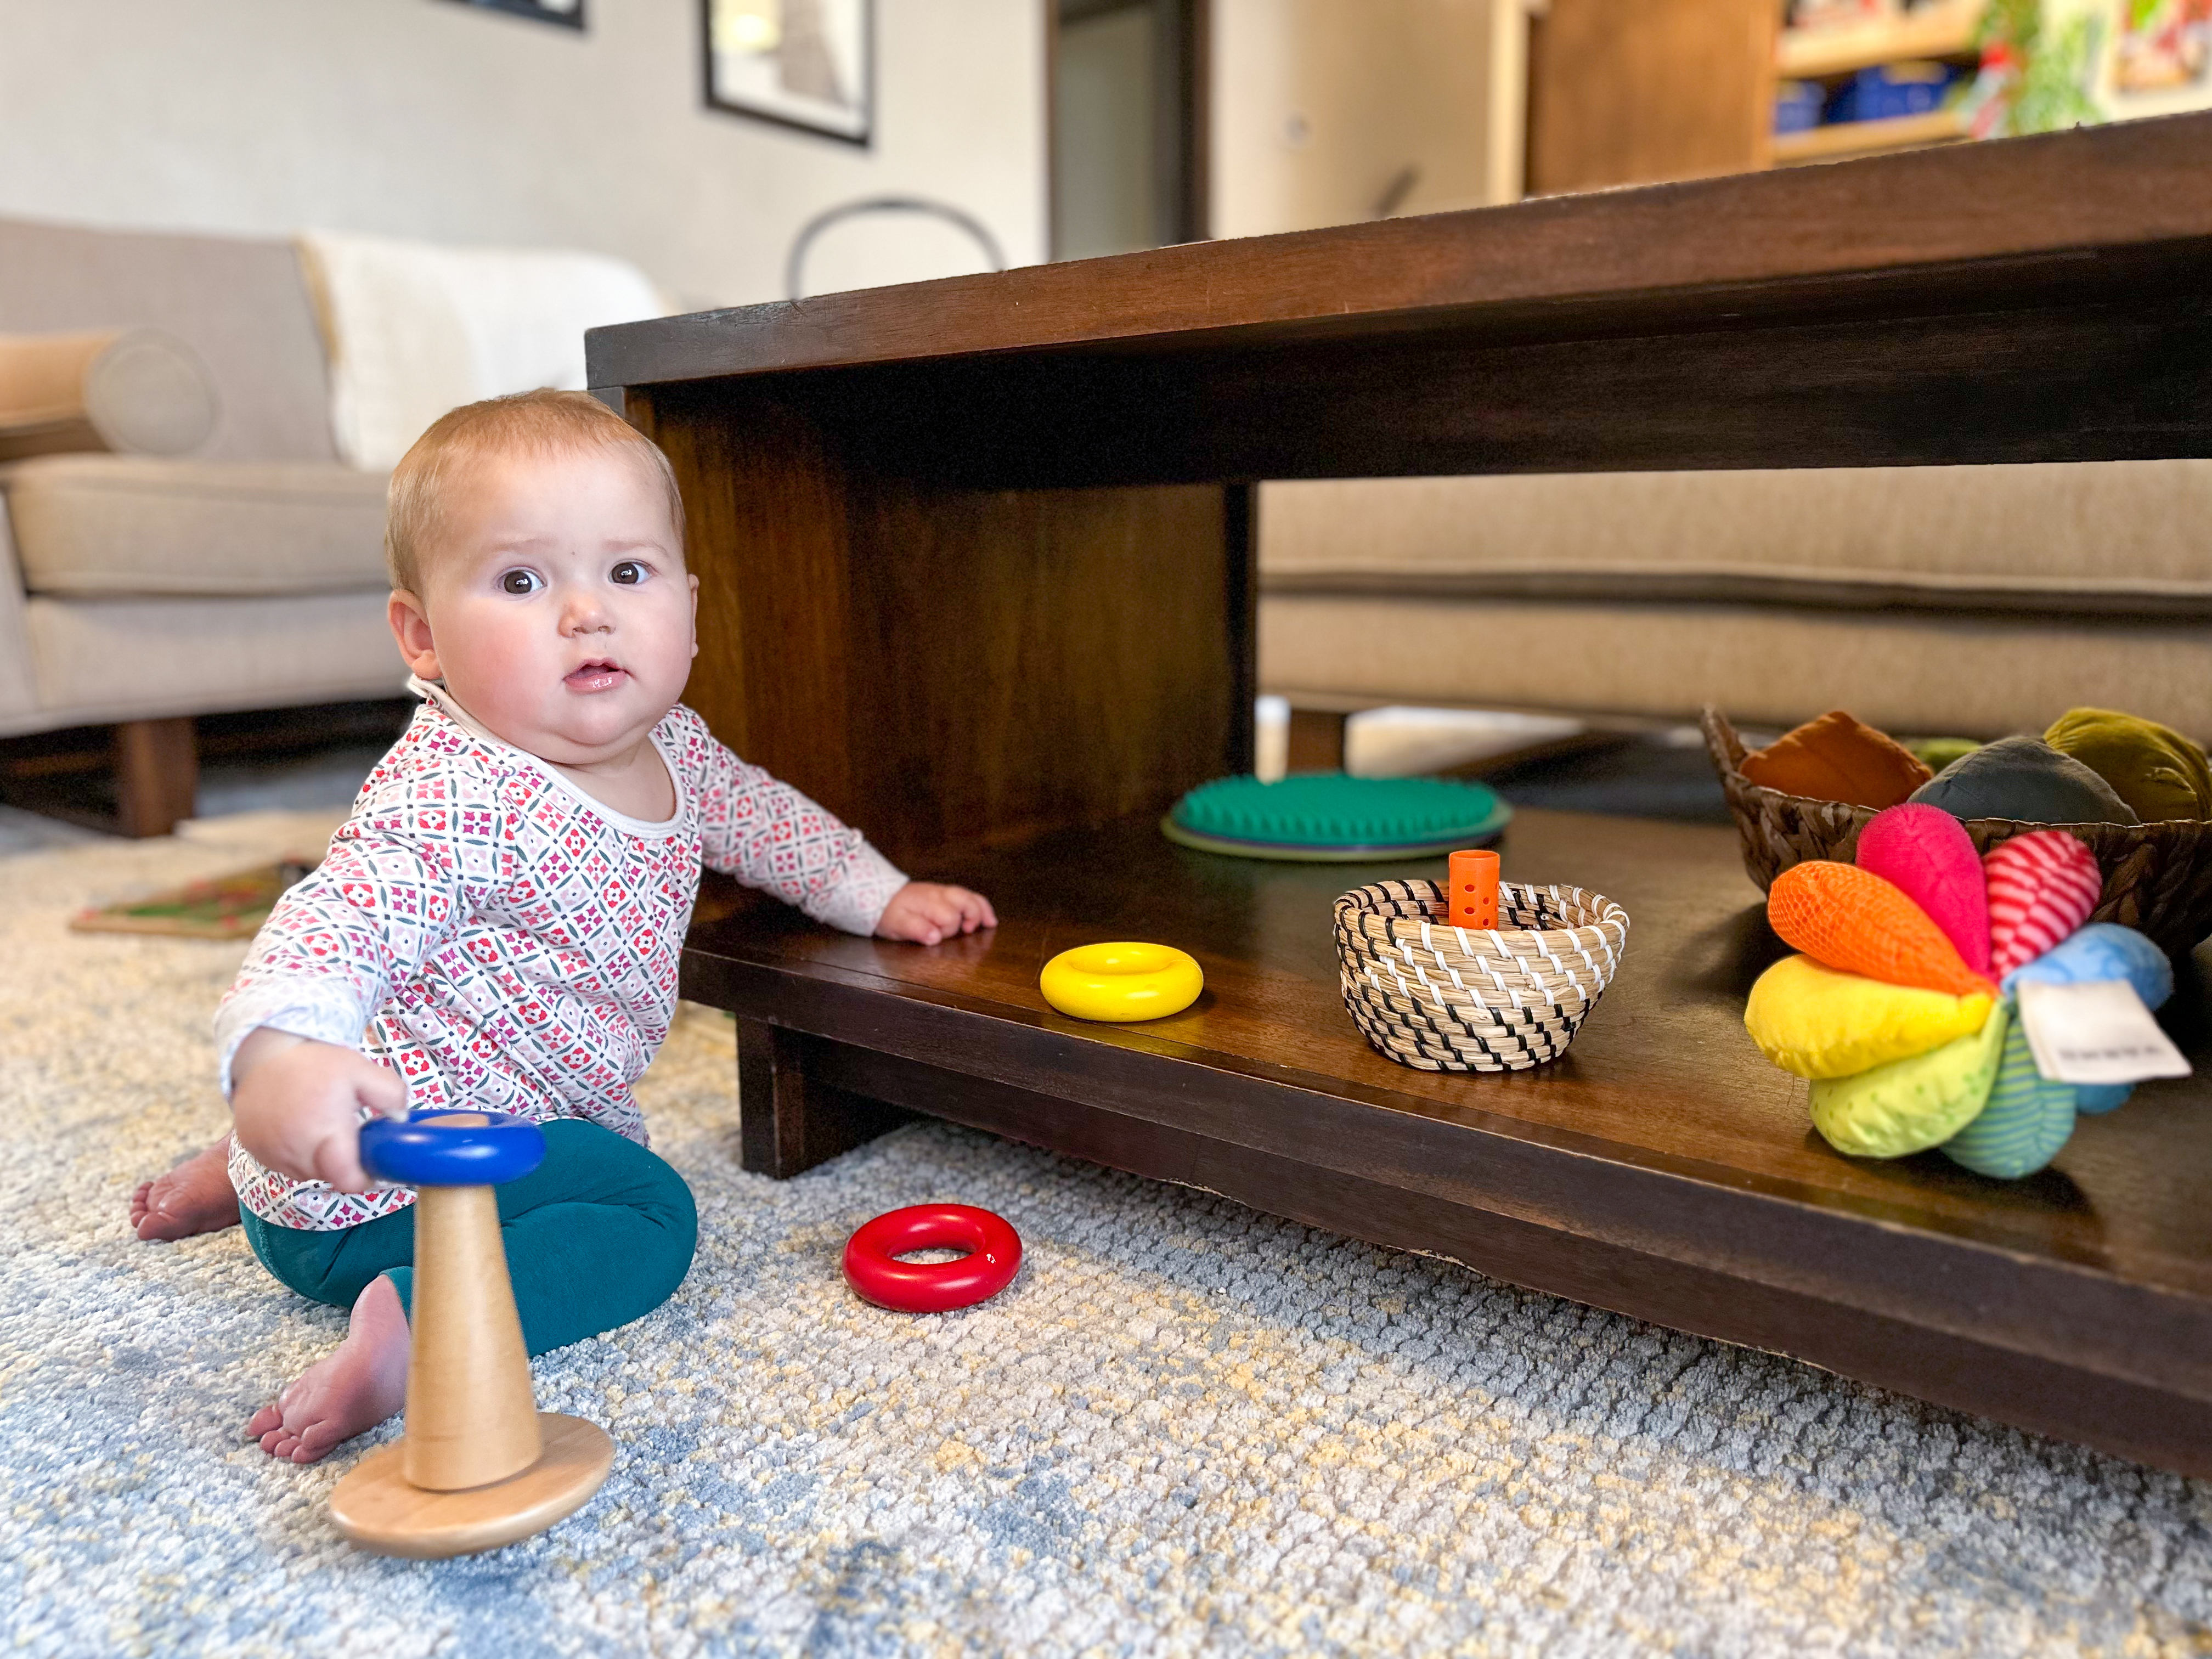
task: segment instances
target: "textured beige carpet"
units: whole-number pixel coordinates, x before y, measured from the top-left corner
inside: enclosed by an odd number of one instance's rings
[[[201,825],[193,842],[82,847],[0,860],[0,1650],[35,1654],[445,1655],[810,1653],[2186,1654],[2212,1648],[2212,1489],[1844,1383],[1792,1363],[1718,1346],[1265,1218],[1231,1205],[941,1127],[912,1128],[781,1186],[737,1169],[729,1029],[719,1015],[687,1016],[644,1091],[658,1143],[698,1192],[703,1243],[686,1286],[653,1317],[538,1362],[541,1403],[605,1422],[620,1445],[615,1475],[595,1504],[548,1536],[475,1560],[413,1565],[356,1556],[332,1534],[321,1504],[353,1451],[307,1470],[274,1464],[235,1436],[248,1411],[336,1340],[342,1321],[266,1279],[234,1231],[164,1248],[136,1243],[122,1223],[130,1184],[218,1132],[206,1025],[240,945],[65,933],[73,908],[270,857],[307,832],[299,819]],[[881,1209],[933,1198],[985,1204],[1016,1222],[1030,1255],[1011,1291],[965,1315],[905,1318],[858,1304],[836,1271],[845,1234]]]

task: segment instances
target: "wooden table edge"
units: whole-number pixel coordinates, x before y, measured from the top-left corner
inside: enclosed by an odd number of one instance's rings
[[[2212,114],[2192,113],[1769,173],[1747,173],[1550,197],[1496,206],[1215,241],[607,325],[586,332],[587,383],[607,392],[705,380],[1029,352],[1194,349],[1249,337],[1367,327],[1451,314],[1543,314],[1681,297],[1716,301],[1996,264],[2074,263],[2202,243],[2203,219],[2182,183],[2198,169]],[[1279,274],[1285,264],[1358,270],[1358,299],[1316,309]],[[1869,198],[1891,203],[1880,238],[1861,244],[1802,231],[1803,224],[1864,211]],[[1200,267],[1209,274],[1198,309],[1158,300]],[[878,334],[879,319],[904,308],[933,319],[926,331]],[[1633,275],[1620,253],[1634,246]]]

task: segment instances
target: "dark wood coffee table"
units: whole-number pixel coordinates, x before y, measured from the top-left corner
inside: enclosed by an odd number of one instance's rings
[[[2014,1185],[1983,1182],[1932,1157],[1875,1167],[1841,1160],[1808,1133],[1801,1086],[1763,1064],[1740,1030],[1742,994],[1773,951],[1726,832],[1526,813],[1508,842],[1509,869],[1605,890],[1635,918],[1622,975],[1563,1063],[1531,1075],[1440,1078],[1405,1070],[1368,1051],[1335,998],[1327,901],[1370,872],[1258,866],[1170,848],[1152,822],[1182,788],[1250,763],[1253,479],[1283,477],[2116,459],[2212,455],[2212,117],[2191,117],[1821,167],[1234,242],[633,325],[590,337],[592,383],[671,453],[690,510],[703,648],[689,696],[730,744],[865,827],[896,859],[991,891],[1006,921],[994,936],[928,952],[830,936],[760,903],[708,903],[686,959],[689,994],[738,1012],[746,1164],[788,1176],[918,1109],[1237,1198],[1364,1238],[1447,1255],[1517,1283],[1733,1340],[2173,1468],[2212,1474],[2211,1088],[2168,1084],[2080,1130],[2051,1172]],[[1114,936],[1184,944],[1207,965],[1209,999],[1179,1019],[1132,1030],[1078,1025],[1044,1009],[1034,976],[1053,949]],[[2192,988],[2172,1022],[2201,1050],[2202,1007]]]

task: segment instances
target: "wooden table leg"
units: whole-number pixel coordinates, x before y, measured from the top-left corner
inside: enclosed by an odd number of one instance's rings
[[[1344,712],[1294,708],[1290,710],[1285,769],[1291,773],[1342,771],[1345,764],[1347,715]]]
[[[118,823],[125,835],[141,838],[169,834],[178,822],[195,815],[198,763],[193,722],[187,718],[123,722],[115,730],[114,753]]]
[[[787,1180],[912,1120],[913,1114],[884,1102],[809,1078],[806,1063],[810,1038],[787,1029],[740,1017],[737,1020],[741,1163],[745,1170]]]

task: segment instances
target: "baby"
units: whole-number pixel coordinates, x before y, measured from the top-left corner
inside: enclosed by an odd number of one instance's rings
[[[431,426],[393,472],[389,510],[390,623],[424,705],[367,781],[319,870],[285,895],[263,928],[216,1019],[222,1084],[234,1115],[227,1172],[254,1255],[301,1295],[352,1310],[348,1337],[246,1425],[271,1455],[306,1463],[404,1404],[413,1237],[410,1190],[374,1188],[359,1158],[359,1126],[369,1114],[442,1106],[520,1113],[544,1124],[547,1157],[534,1174],[497,1189],[510,1268],[527,1346],[536,1354],[639,1318],[668,1298],[686,1275],[696,1216],[684,1182],[647,1144],[632,1086],[666,1036],[677,999],[678,959],[703,862],[853,933],[929,944],[996,923],[988,902],[965,889],[908,881],[854,829],[726,749],[679,700],[693,656],[696,581],[684,567],[682,508],[668,461],[647,439],[586,395],[541,391],[466,406]],[[157,1200],[143,1188],[135,1207],[143,1237],[205,1229],[223,1213],[146,1224]]]

